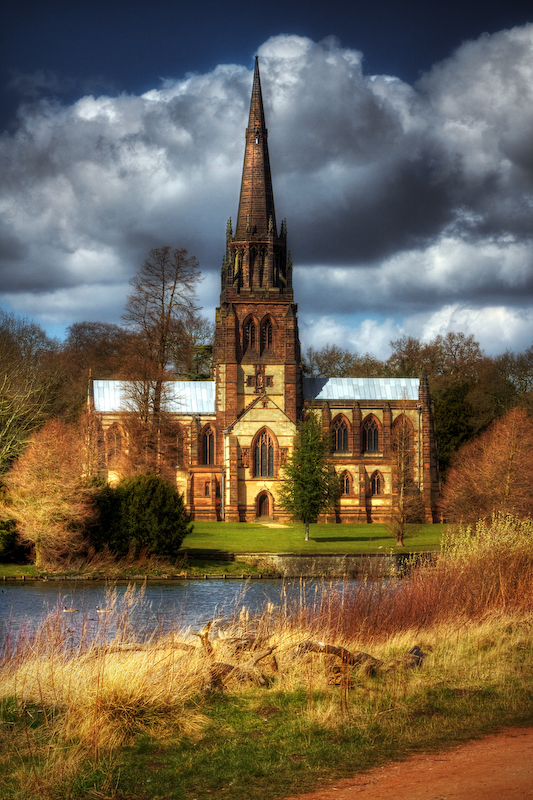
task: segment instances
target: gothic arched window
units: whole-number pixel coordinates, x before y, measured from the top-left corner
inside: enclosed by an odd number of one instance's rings
[[[214,452],[214,434],[212,428],[208,427],[202,434],[202,463],[205,465],[211,465],[215,463]]]
[[[379,427],[375,418],[371,416],[366,419],[363,425],[363,429],[362,446],[363,452],[379,452]]]
[[[119,426],[115,423],[113,423],[108,430],[106,435],[107,447],[107,456],[109,463],[119,456],[122,450],[122,435]]]
[[[348,426],[344,418],[338,416],[334,421],[331,427],[332,433],[332,447],[334,452],[348,452]]]
[[[396,470],[405,477],[410,474],[414,466],[414,433],[412,425],[406,415],[402,414],[395,420],[392,431],[392,446],[394,455]]]
[[[268,318],[262,323],[261,338],[261,347],[262,351],[272,347],[273,339],[273,328],[271,320]]]
[[[381,474],[377,471],[372,474],[370,481],[371,496],[381,495],[383,491],[383,480]]]
[[[346,471],[341,474],[340,479],[340,488],[341,496],[346,496],[351,494],[351,475]]]
[[[244,327],[244,333],[243,340],[244,350],[256,348],[256,328],[255,323],[253,319],[250,319],[245,322]]]
[[[254,450],[254,477],[274,477],[274,444],[272,439],[267,431],[263,431],[256,440]]]

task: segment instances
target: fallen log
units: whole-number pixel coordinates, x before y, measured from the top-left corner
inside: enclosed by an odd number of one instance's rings
[[[277,647],[277,645],[274,645],[254,656],[250,661],[248,667],[254,667],[262,660],[272,654]],[[274,656],[273,663],[275,665],[275,669],[277,672],[277,662]]]
[[[346,648],[321,642],[317,642],[309,640],[300,643],[294,648],[293,655],[297,657],[309,652],[322,653],[339,657],[343,663],[352,666],[358,666],[362,668],[370,674],[376,671],[384,662],[363,651],[350,652]]]
[[[401,668],[407,669],[420,667],[427,656],[418,646],[414,646],[409,652],[409,653],[383,665],[381,671],[386,672]]]
[[[83,655],[83,659],[90,660],[113,654],[127,654],[137,652],[149,652],[172,650],[179,650],[187,652],[198,650],[199,648],[192,644],[180,641],[176,641],[157,645],[149,644],[128,643],[117,645],[105,645],[93,648]]]
[[[264,686],[268,683],[260,673],[246,669],[242,669],[236,666],[222,662],[216,662],[211,665],[209,672],[210,679],[204,688],[205,692],[217,690],[225,690],[224,680],[231,678],[241,683],[252,683],[256,685]]]

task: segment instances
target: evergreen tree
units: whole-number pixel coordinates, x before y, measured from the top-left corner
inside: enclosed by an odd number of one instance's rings
[[[185,536],[192,531],[191,519],[185,508],[182,496],[171,483],[154,474],[141,474],[124,479],[115,487],[104,487],[98,499],[99,523],[91,533],[91,542],[98,551],[107,545],[112,552],[117,555],[133,554],[137,557],[143,549],[149,555],[176,557]]]
[[[284,479],[278,492],[278,500],[282,508],[290,514],[292,519],[300,519],[305,525],[305,541],[309,540],[309,524],[317,521],[318,516],[325,511],[334,507],[338,500],[340,492],[339,478],[329,463],[330,440],[328,435],[323,433],[319,419],[311,412],[304,421],[299,425],[294,449],[282,469]]]

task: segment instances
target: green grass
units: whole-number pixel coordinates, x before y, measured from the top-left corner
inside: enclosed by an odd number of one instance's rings
[[[392,551],[401,552],[412,552],[435,551],[440,549],[442,536],[447,525],[408,525],[404,548],[397,548],[394,539],[388,532],[385,524],[314,524],[310,526],[310,541],[304,542],[304,526],[300,524],[289,524],[282,527],[271,527],[267,524],[207,522],[194,522],[194,531],[184,540],[183,550],[221,551],[235,553],[243,552],[318,553],[343,553],[366,554]]]
[[[160,564],[120,564],[120,577],[138,577],[139,575],[156,578],[184,570],[191,576],[206,574],[248,575],[257,573],[258,568],[239,561],[238,554],[244,552],[321,553],[364,554],[397,552],[427,552],[440,550],[442,537],[448,525],[408,525],[404,548],[397,548],[385,524],[314,524],[310,526],[310,541],[304,542],[304,526],[300,524],[288,524],[278,527],[257,523],[233,523],[196,521],[192,532],[183,542],[183,552],[188,555],[185,565]],[[72,575],[92,577],[119,577],[110,564],[81,564],[56,573],[66,576]],[[30,565],[4,564],[0,563],[0,583],[2,577],[39,578],[44,572]],[[237,554],[235,561],[224,560],[224,553]]]
[[[160,741],[143,736],[134,746],[123,751],[120,761],[119,791],[128,797],[164,798],[170,800],[194,800],[222,794],[234,800],[272,800],[328,786],[333,781],[393,760],[401,760],[415,752],[429,752],[492,731],[500,725],[531,724],[531,715],[507,707],[505,693],[503,685],[489,694],[475,692],[465,697],[446,688],[420,694],[417,705],[409,703],[405,709],[387,707],[387,702],[371,701],[361,713],[351,698],[348,710],[352,717],[334,728],[309,718],[310,702],[318,705],[332,703],[340,710],[339,698],[332,693],[302,691],[265,697],[254,691],[244,698],[227,697],[214,700],[208,709],[209,725],[201,741]],[[522,701],[531,705],[533,693],[524,691]],[[266,708],[268,715],[263,718],[261,710]]]
[[[0,578],[4,576],[9,577],[15,577],[38,578],[43,573],[38,569],[33,565],[25,564],[1,563],[0,561]]]

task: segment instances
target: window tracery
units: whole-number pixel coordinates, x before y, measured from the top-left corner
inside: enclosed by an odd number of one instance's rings
[[[215,463],[215,440],[213,431],[211,427],[207,427],[202,434],[202,463],[205,465],[211,465]]]
[[[348,452],[348,426],[345,419],[342,417],[337,417],[333,422],[331,427],[332,435],[332,446],[333,452]]]
[[[274,441],[267,430],[263,430],[258,436],[255,442],[254,449],[254,477],[274,477]]]
[[[380,496],[383,492],[383,479],[379,471],[375,471],[372,475],[370,481],[370,488],[372,496]]]
[[[376,419],[372,415],[365,420],[363,425],[362,448],[364,452],[379,452],[379,427]]]
[[[347,496],[351,494],[351,483],[352,483],[350,474],[348,471],[344,471],[340,477],[340,490],[341,496]]]

